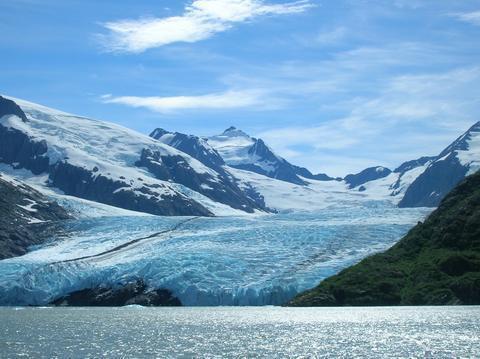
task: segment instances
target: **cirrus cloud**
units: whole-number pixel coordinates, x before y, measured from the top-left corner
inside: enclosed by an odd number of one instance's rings
[[[108,30],[107,34],[99,35],[101,41],[107,50],[118,52],[126,52],[139,53],[151,48],[159,47],[176,42],[184,42],[191,43],[207,39],[216,34],[230,29],[234,24],[244,22],[259,16],[289,14],[303,12],[314,5],[308,0],[302,0],[281,4],[267,4],[262,0],[194,0],[190,5],[186,6],[182,15],[171,17],[116,21],[104,23],[104,27]]]
[[[267,100],[262,90],[232,90],[224,92],[207,94],[198,96],[177,96],[163,97],[153,96],[149,97],[127,96],[114,97],[110,95],[101,96],[104,103],[119,104],[137,108],[146,108],[152,111],[163,113],[170,113],[182,110],[187,110],[198,109],[209,110],[229,109],[254,107],[258,109],[271,108],[274,104],[271,99]]]
[[[471,24],[480,26],[480,11],[475,11],[473,12],[457,13],[453,15],[455,17],[464,22],[466,22],[471,23]]]

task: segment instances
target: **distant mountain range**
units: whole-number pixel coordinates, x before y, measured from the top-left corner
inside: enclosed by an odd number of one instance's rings
[[[295,209],[310,210],[327,205],[338,195],[349,196],[353,199],[378,199],[390,201],[402,207],[437,206],[443,197],[462,179],[480,168],[480,123],[476,124],[437,156],[408,161],[393,170],[381,166],[369,168],[341,179],[322,174],[312,174],[308,169],[293,165],[277,154],[261,139],[254,138],[234,127],[230,127],[221,134],[206,138],[158,129],[147,136],[111,123],[76,116],[17,99],[0,97],[0,171],[22,179],[39,190],[53,188],[65,194],[125,209],[159,215],[193,215],[204,216],[227,215]]]

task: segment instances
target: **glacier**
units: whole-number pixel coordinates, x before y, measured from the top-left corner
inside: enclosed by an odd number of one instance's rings
[[[432,210],[427,208],[401,209],[386,201],[364,201],[361,206],[340,202],[312,212],[297,211],[247,216],[207,217],[174,217],[115,215],[95,217],[87,217],[66,221],[66,234],[35,248],[23,256],[0,261],[0,305],[45,305],[57,298],[73,291],[103,285],[120,284],[142,278],[151,288],[168,288],[184,305],[201,306],[228,305],[281,305],[299,292],[313,287],[321,280],[373,253],[383,250],[392,245],[416,223]],[[79,206],[79,202],[71,200],[70,206]]]

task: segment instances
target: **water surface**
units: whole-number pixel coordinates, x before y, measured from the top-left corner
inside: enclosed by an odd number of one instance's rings
[[[480,358],[480,307],[420,307],[328,308],[234,307],[146,308],[137,307],[111,308],[0,308],[0,357],[27,356],[41,358],[64,357],[186,357],[343,357],[347,358],[358,357],[380,358],[391,357],[422,357],[442,358],[463,357]]]

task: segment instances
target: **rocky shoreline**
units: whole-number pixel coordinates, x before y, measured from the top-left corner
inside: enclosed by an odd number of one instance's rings
[[[71,306],[114,307],[132,305],[136,305],[152,307],[163,306],[181,306],[182,304],[179,299],[173,296],[172,292],[166,289],[151,289],[141,280],[140,280],[122,285],[112,286],[103,286],[92,288],[88,288],[73,292],[65,296],[58,298],[51,303],[51,305],[64,307]]]

